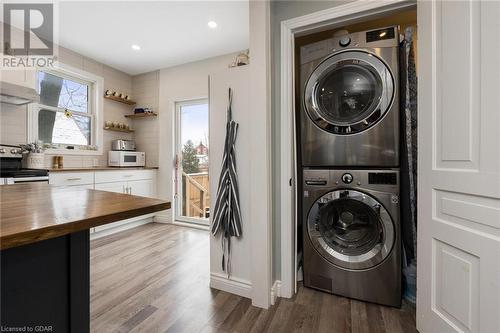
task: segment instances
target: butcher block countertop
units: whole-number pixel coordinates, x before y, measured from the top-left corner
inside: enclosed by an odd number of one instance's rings
[[[0,186],[0,249],[6,249],[64,235],[102,225],[171,208],[171,203],[166,201],[138,196],[86,189],[76,189],[69,187],[53,187],[47,184],[39,183],[29,183],[25,184],[5,185]]]

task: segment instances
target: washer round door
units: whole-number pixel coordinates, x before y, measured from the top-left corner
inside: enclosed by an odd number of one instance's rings
[[[377,55],[361,50],[348,50],[334,54],[319,64],[310,76],[305,86],[304,95],[305,111],[314,124],[321,129],[334,134],[343,135],[355,134],[366,130],[373,126],[384,117],[392,105],[395,93],[394,80],[391,72],[386,64]]]
[[[308,235],[314,247],[326,260],[339,267],[347,269],[366,269],[380,264],[390,253],[394,243],[395,231],[390,215],[384,207],[375,199],[367,194],[354,190],[335,190],[324,195],[316,201],[309,211],[307,224],[308,228]]]

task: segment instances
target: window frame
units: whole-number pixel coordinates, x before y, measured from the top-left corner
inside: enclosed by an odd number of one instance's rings
[[[68,146],[74,146],[76,149],[58,148],[49,148],[45,149],[45,154],[76,155],[102,155],[103,151],[103,117],[103,78],[89,72],[66,65],[58,62],[53,68],[37,68],[35,75],[36,89],[39,93],[39,72],[43,72],[77,82],[89,85],[88,98],[88,112],[71,111],[73,114],[86,116],[91,118],[91,126],[90,145],[85,146],[68,144]],[[28,138],[30,143],[38,140],[38,112],[42,109],[50,110],[56,112],[63,112],[63,108],[42,105],[38,103],[31,103],[28,108]],[[96,146],[96,150],[85,149],[91,145]]]

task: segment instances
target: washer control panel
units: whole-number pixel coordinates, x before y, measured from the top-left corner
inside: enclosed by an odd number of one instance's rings
[[[332,169],[328,170],[322,169],[304,169],[302,182],[303,186],[302,190],[311,191],[322,190],[339,187],[344,188],[362,188],[368,190],[375,190],[385,192],[390,192],[399,193],[399,171],[395,169],[380,170],[352,169]]]
[[[350,36],[344,36],[339,39],[339,46],[343,47],[347,47],[351,42],[351,40]]]
[[[352,174],[348,173],[344,173],[341,178],[342,180],[345,184],[349,184],[353,181],[353,177]]]
[[[383,185],[395,185],[398,183],[397,180],[397,173],[395,172],[370,172],[368,175],[368,183],[370,184]]]
[[[307,187],[315,188],[316,187],[326,187],[330,185],[330,171],[328,170],[304,170],[304,175],[303,173],[304,181],[304,185]]]

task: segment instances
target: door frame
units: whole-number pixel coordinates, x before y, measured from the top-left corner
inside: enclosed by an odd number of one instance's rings
[[[416,7],[416,0],[387,0],[369,1],[359,0],[354,2],[287,20],[281,22],[281,60],[280,83],[280,115],[281,119],[280,138],[280,168],[281,172],[280,187],[281,197],[280,201],[281,223],[281,270],[280,293],[281,297],[291,298],[296,291],[296,252],[297,234],[296,230],[297,212],[296,181],[297,177],[295,165],[296,157],[296,152],[294,148],[296,144],[295,131],[295,75],[294,38],[303,34],[325,30],[367,17],[386,14]]]
[[[198,97],[200,98],[187,99],[174,102],[174,119],[175,123],[174,130],[174,159],[176,155],[179,159],[178,163],[181,165],[180,155],[182,150],[180,146],[181,142],[181,123],[180,110],[182,106],[204,104],[205,101],[208,106],[209,118],[210,116],[209,101],[208,97]],[[182,211],[182,203],[179,199],[179,195],[182,195],[182,190],[181,185],[182,177],[179,177],[178,170],[174,167],[174,179],[178,180],[174,184],[174,217],[173,215],[174,222],[193,224],[208,227],[210,223],[209,219],[204,220],[199,218],[194,218],[181,215]],[[209,158],[210,160],[210,153]]]

